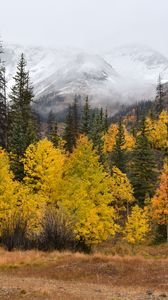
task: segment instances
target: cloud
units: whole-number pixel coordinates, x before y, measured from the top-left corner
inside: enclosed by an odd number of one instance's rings
[[[167,14],[168,8],[168,0],[86,0],[14,0],[16,1],[6,0],[1,3],[0,31],[4,41],[16,43],[38,45],[57,47],[77,47],[95,51],[108,50],[121,44],[132,43],[140,43],[147,44],[152,47],[159,50],[165,54],[168,54],[168,42],[166,38],[167,34],[168,22]]]

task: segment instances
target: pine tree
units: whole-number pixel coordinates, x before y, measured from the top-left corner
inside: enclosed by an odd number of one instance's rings
[[[89,135],[88,135],[91,140],[92,140],[95,150],[96,148],[97,153],[100,157],[100,160],[102,163],[103,159],[103,143],[104,125],[104,117],[103,110],[95,109],[94,110],[91,117],[91,122]]]
[[[77,137],[78,139],[79,129],[79,119],[78,104],[78,100],[76,95],[75,94],[74,102],[72,107],[73,111],[73,134],[76,142]]]
[[[73,149],[75,144],[75,139],[73,133],[73,116],[72,105],[70,105],[68,111],[66,119],[66,123],[63,137],[66,143],[65,144],[65,149],[70,152],[72,152]]]
[[[146,136],[145,131],[145,126],[143,122],[143,126],[141,132],[137,137],[135,148],[132,155],[131,179],[131,180],[134,190],[134,195],[135,197],[138,201],[140,206],[144,207],[144,203],[146,196],[150,196],[149,197],[153,196],[156,184],[157,176],[156,164],[153,150],[152,150],[149,142]]]
[[[6,86],[5,71],[5,67],[4,67],[2,59],[0,57],[0,146],[4,148],[7,148],[7,110],[6,93]],[[0,43],[0,56],[3,52],[2,46]]]
[[[90,108],[88,96],[87,95],[85,102],[85,104],[83,108],[82,122],[81,126],[81,130],[80,130],[82,134],[88,135],[90,131]]]
[[[30,144],[35,141],[36,137],[36,129],[35,122],[31,106],[33,99],[33,93],[29,78],[29,74],[26,70],[26,63],[23,53],[18,65],[16,74],[14,78],[15,82],[11,90],[10,98],[11,102],[10,109],[10,120],[9,143],[9,148],[15,155],[22,156],[24,152],[29,145]]]
[[[159,74],[158,82],[156,90],[157,94],[156,95],[156,102],[155,100],[156,106],[155,104],[156,113],[157,115],[161,113],[164,108],[163,103],[163,98],[165,94],[164,89],[161,78],[161,77]]]
[[[66,119],[66,124],[63,137],[66,143],[65,145],[65,149],[70,152],[72,152],[74,147],[76,146],[76,141],[78,137],[79,131],[79,121],[78,104],[77,97],[75,96],[73,105],[70,105],[68,111],[68,113]]]
[[[111,154],[111,164],[115,166],[121,170],[123,172],[127,171],[126,170],[126,155],[125,150],[123,146],[125,145],[126,141],[125,142],[124,128],[122,124],[121,120],[120,120],[118,128],[118,132],[116,136],[116,142],[114,148],[114,149]]]
[[[106,133],[108,130],[108,115],[107,108],[105,112],[104,123],[104,132]]]
[[[8,146],[8,150],[12,152],[13,156],[12,169],[15,174],[16,178],[20,180],[23,178],[23,164],[21,163],[21,159],[27,147],[36,140],[37,136],[36,127],[36,123],[34,115],[32,109],[31,104],[33,100],[33,93],[29,78],[29,74],[26,70],[26,63],[23,53],[17,67],[17,71],[14,80],[14,84],[12,88],[9,96],[11,101],[10,100],[9,123],[9,131]]]
[[[48,138],[50,136],[52,129],[53,125],[55,122],[55,117],[52,110],[51,109],[48,115],[47,122],[47,132]]]

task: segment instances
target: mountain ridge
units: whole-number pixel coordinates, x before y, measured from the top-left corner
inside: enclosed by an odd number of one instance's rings
[[[43,113],[48,113],[51,109],[56,112],[64,110],[72,100],[74,94],[79,94],[82,96],[89,95],[92,106],[100,105],[107,106],[112,110],[117,110],[119,106],[128,103],[133,103],[140,100],[147,99],[154,99],[157,80],[160,73],[164,82],[168,81],[168,59],[159,52],[146,46],[136,45],[130,45],[118,47],[103,54],[97,54],[79,49],[55,49],[39,47],[26,47],[18,45],[8,45],[4,46],[8,86],[11,87],[13,83],[12,77],[15,75],[16,67],[20,54],[24,52],[30,72],[30,76],[33,83],[36,103],[36,108]]]

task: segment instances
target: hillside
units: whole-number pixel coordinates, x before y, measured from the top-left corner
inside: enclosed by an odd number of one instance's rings
[[[168,77],[168,59],[160,53],[147,47],[139,45],[135,45],[123,46],[119,48],[111,50],[106,53],[91,53],[78,49],[52,49],[36,47],[26,47],[15,45],[6,45],[4,50],[5,56],[8,87],[12,86],[12,77],[15,73],[16,67],[19,57],[22,52],[25,54],[30,72],[31,79],[34,87],[35,99],[35,107],[41,114],[46,115],[51,109],[55,112],[61,112],[65,110],[75,94],[85,95],[89,95],[92,106],[107,106],[110,113],[115,113],[124,104],[133,103],[145,99],[153,99],[155,95],[155,90],[158,77],[160,73],[163,81],[167,81]]]

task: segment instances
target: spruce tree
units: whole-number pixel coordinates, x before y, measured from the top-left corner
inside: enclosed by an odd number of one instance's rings
[[[74,124],[73,119],[73,110],[72,105],[69,105],[69,107],[67,115],[65,124],[65,128],[63,137],[66,143],[65,144],[65,149],[70,152],[72,152],[73,149],[75,144],[75,138],[73,132],[74,132],[73,128]]]
[[[52,131],[53,124],[55,123],[55,117],[52,110],[51,109],[48,115],[47,122],[47,136],[49,137]]]
[[[11,90],[10,97],[9,128],[9,139],[8,148],[15,156],[15,161],[13,165],[13,170],[17,178],[21,179],[23,175],[23,169],[22,165],[20,161],[27,147],[36,140],[37,135],[35,118],[32,109],[31,104],[33,100],[33,93],[29,78],[29,74],[26,70],[26,63],[23,53],[17,67],[17,71],[14,80],[14,84]]]
[[[56,119],[55,121],[55,117],[52,111],[52,109],[49,113],[47,123],[48,127],[47,129],[47,133],[48,139],[52,142],[55,147],[57,147],[59,143],[60,138],[58,134],[58,125]]]
[[[76,141],[78,137],[79,133],[79,118],[78,105],[78,101],[76,96],[75,96],[73,104],[69,106],[69,107],[66,119],[66,124],[64,132],[64,140],[66,141],[65,148],[67,151],[72,152],[74,147],[76,146]]]
[[[125,173],[126,171],[126,152],[123,147],[125,143],[124,127],[123,126],[121,120],[120,120],[118,128],[118,132],[116,136],[116,142],[113,150],[111,156],[111,165],[113,165],[120,169],[121,171]]]
[[[7,148],[7,110],[6,93],[6,85],[5,72],[5,68],[2,60],[0,56],[0,146],[4,148]],[[3,54],[2,44],[0,44],[0,55]]]
[[[155,189],[157,177],[157,173],[156,164],[154,153],[146,136],[145,131],[145,126],[144,123],[141,132],[137,137],[135,148],[132,155],[131,177],[131,181],[134,189],[134,195],[138,202],[140,206],[144,207],[145,198],[148,197],[152,197]]]
[[[90,131],[90,108],[88,96],[87,95],[85,102],[85,104],[83,108],[82,122],[81,127],[81,131],[80,129],[81,133],[82,133],[86,135],[88,135]]]
[[[96,109],[92,112],[90,130],[88,137],[92,140],[95,150],[96,148],[97,153],[100,157],[101,162],[103,159],[102,153],[103,143],[103,139],[102,139],[104,132],[104,117],[103,110]]]
[[[158,83],[156,89],[157,94],[156,95],[155,108],[157,117],[160,114],[164,108],[163,103],[164,99],[163,101],[163,97],[165,96],[164,88],[161,80],[161,76],[159,74]]]
[[[108,130],[108,113],[106,108],[104,119],[104,132],[105,134]]]

